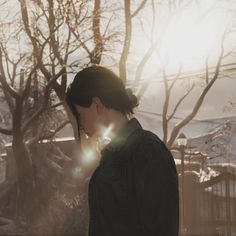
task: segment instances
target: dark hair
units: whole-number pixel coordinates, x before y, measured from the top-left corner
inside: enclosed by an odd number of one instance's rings
[[[76,75],[66,94],[66,99],[67,103],[75,116],[78,115],[75,109],[74,105],[77,104],[83,107],[88,107],[91,105],[93,97],[98,97],[101,101],[105,107],[114,109],[123,113],[128,114],[133,113],[133,109],[138,105],[138,101],[136,96],[132,92],[130,89],[126,89],[123,83],[119,77],[114,73],[110,70],[104,67],[100,66],[92,66],[84,69],[78,73]]]

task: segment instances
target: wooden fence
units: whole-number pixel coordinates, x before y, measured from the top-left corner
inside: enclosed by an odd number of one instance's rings
[[[213,177],[207,181],[199,183],[195,175],[187,174],[185,176],[184,210],[184,234],[182,231],[181,235],[196,236],[236,236],[236,175],[232,173],[224,172],[217,176]],[[183,204],[182,202],[179,204]]]

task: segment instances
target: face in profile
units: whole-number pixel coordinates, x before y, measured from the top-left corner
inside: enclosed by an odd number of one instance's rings
[[[100,136],[99,129],[104,122],[103,119],[103,113],[102,104],[99,98],[93,98],[92,101],[91,105],[88,107],[83,107],[79,105],[76,105],[76,109],[79,114],[80,129],[88,136],[90,137],[94,137],[96,138]]]
[[[111,71],[104,67],[98,66],[91,66],[77,73],[71,85],[68,89],[66,96],[66,100],[74,116],[79,124],[79,128],[84,131],[87,136],[98,138],[107,134],[107,129],[114,132],[123,120],[123,115],[125,115],[133,113],[133,109],[137,104],[137,98],[133,95],[127,92],[123,83],[118,76]],[[116,119],[118,119],[119,124],[113,127]]]

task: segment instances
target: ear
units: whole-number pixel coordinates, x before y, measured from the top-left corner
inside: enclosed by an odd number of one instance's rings
[[[92,101],[95,106],[95,110],[96,109],[98,114],[102,114],[105,108],[105,107],[101,101],[99,97],[94,97],[93,96]]]

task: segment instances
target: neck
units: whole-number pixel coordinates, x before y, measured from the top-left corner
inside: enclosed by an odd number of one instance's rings
[[[124,124],[128,122],[129,118],[127,117],[129,116],[118,111],[112,109],[111,108],[107,114],[107,127],[112,127],[111,132],[111,137],[109,138],[112,138]]]

